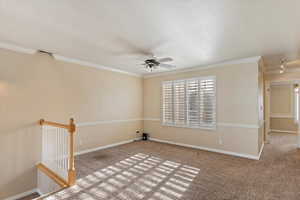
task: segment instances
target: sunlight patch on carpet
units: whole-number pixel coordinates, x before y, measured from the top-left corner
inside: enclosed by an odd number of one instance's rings
[[[145,198],[153,200],[168,200],[181,199],[184,194],[200,171],[200,169],[187,165],[183,165],[180,163],[162,159],[158,157],[148,155],[141,153],[140,153],[125,159],[105,168],[99,170],[83,178],[79,179],[75,185],[46,198],[47,200],[66,199],[82,199],[89,200],[104,199],[133,200],[137,200]]]

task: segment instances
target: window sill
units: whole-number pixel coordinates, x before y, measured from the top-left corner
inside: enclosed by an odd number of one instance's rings
[[[200,126],[202,127],[197,126],[193,126],[177,125],[165,123],[160,124],[163,126],[175,127],[180,128],[198,129],[203,130],[216,130],[216,126],[206,126],[208,127]]]

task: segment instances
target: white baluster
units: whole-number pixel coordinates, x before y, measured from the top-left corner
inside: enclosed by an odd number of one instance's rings
[[[67,168],[66,165],[66,161],[67,157],[66,154],[67,156],[66,151],[66,143],[67,143],[65,131],[64,131],[63,135],[64,139],[63,147],[64,151],[64,170],[68,169]]]
[[[59,161],[58,159],[59,162],[58,162],[60,170],[62,168],[61,165],[61,130],[59,127],[58,132],[58,142],[59,140],[58,145],[58,151],[59,159],[58,157]]]

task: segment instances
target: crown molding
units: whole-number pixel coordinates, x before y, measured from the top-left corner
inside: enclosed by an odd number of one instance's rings
[[[258,63],[261,58],[263,57],[259,56],[254,56],[256,57],[252,57],[240,59],[226,61],[214,64],[208,65],[209,66],[205,65],[195,67],[179,69],[165,72],[163,72],[152,74],[147,75],[147,74],[143,76],[145,79],[148,78],[161,76],[175,74],[179,73],[196,71],[203,70],[220,67],[224,67],[227,65],[241,64],[252,63]]]
[[[28,48],[26,48],[19,46],[15,45],[2,42],[0,42],[0,48],[13,51],[23,53],[30,54],[34,54],[38,51],[37,50]]]
[[[154,77],[167,75],[186,72],[187,72],[210,69],[210,68],[223,67],[227,65],[239,64],[248,63],[258,63],[260,59],[261,61],[261,56],[252,57],[240,59],[226,61],[214,64],[208,65],[209,66],[205,65],[195,67],[171,70],[172,71],[160,72],[152,74],[139,74],[117,69],[110,67],[97,64],[91,62],[85,61],[79,59],[62,56],[57,54],[53,54],[53,57],[57,60],[71,63],[99,69],[104,70],[112,71],[114,72],[121,73],[137,77],[149,78]],[[37,50],[28,48],[26,48],[12,44],[4,43],[5,42],[0,42],[0,48],[9,50],[22,53],[30,54],[34,54],[38,51]]]
[[[58,60],[75,64],[82,65],[99,69],[111,71],[125,74],[138,77],[142,77],[142,75],[137,74],[121,70],[110,67],[104,66],[97,64],[73,58],[65,57],[57,54],[53,54],[53,57],[57,60]],[[34,54],[39,50],[27,48],[16,45],[3,42],[0,42],[0,49],[4,49],[16,52],[28,54]]]
[[[66,57],[57,54],[53,54],[53,57],[57,60],[71,63],[85,66],[99,69],[111,71],[125,74],[138,77],[142,77],[142,75],[121,70],[110,67],[104,66],[97,64],[86,61],[83,61],[78,59]]]

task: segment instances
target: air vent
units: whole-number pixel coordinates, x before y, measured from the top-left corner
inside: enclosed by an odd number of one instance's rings
[[[45,51],[46,50],[38,50],[38,53],[50,55],[48,56],[53,57],[53,53]]]

